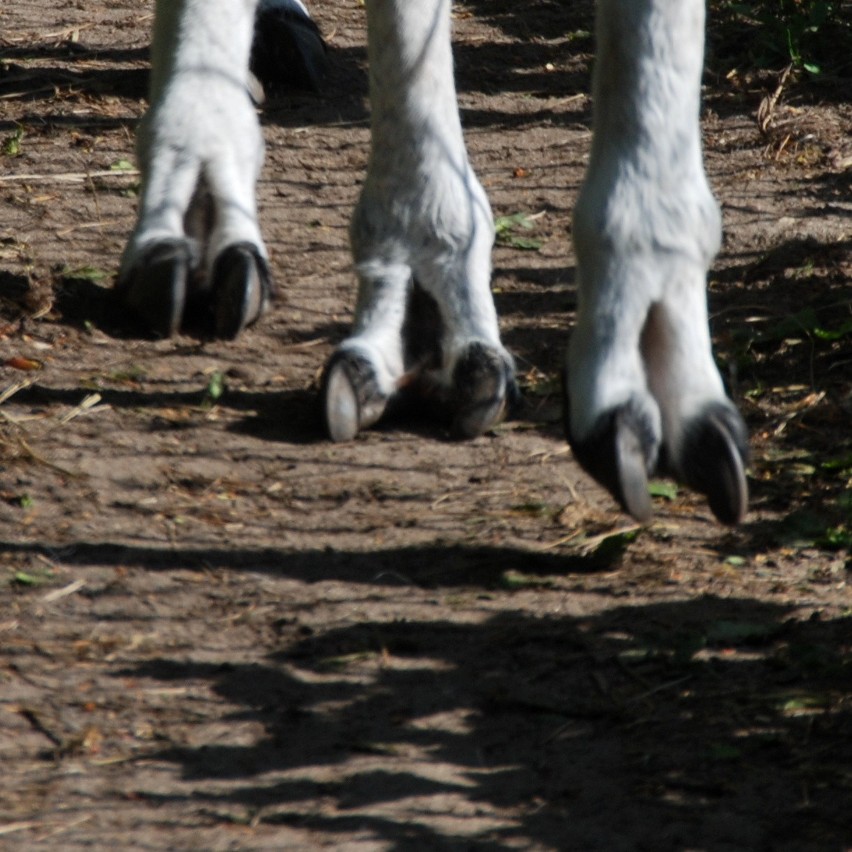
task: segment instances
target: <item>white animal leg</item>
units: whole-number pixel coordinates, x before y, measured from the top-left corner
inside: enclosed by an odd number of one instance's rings
[[[747,454],[745,426],[726,395],[711,353],[705,293],[706,272],[719,246],[720,217],[703,169],[698,117],[704,31],[704,0],[600,0],[597,15],[598,52],[594,88],[594,139],[587,177],[575,210],[574,239],[578,262],[579,316],[570,346],[566,372],[566,429],[578,460],[638,519],[651,515],[646,479],[661,460],[679,477],[708,496],[712,511],[724,522],[736,523],[746,511],[747,494],[743,466]]]
[[[513,361],[501,344],[490,286],[490,256],[494,232],[489,203],[468,161],[457,108],[450,40],[450,0],[368,0],[372,146],[365,184],[351,226],[351,242],[360,286],[353,332],[332,357],[326,373],[325,406],[329,434],[336,440],[347,440],[379,418],[390,398],[405,386],[426,387],[452,406],[454,431],[463,437],[481,433],[499,419],[515,391]]]
[[[232,337],[260,316],[271,295],[266,252],[257,222],[255,187],[263,158],[263,142],[254,107],[249,96],[249,63],[257,0],[158,0],[152,45],[151,105],[138,134],[138,151],[143,180],[138,221],[123,258],[117,289],[125,302],[156,333],[167,337],[178,330],[192,298],[210,310],[216,336]],[[269,15],[280,7],[276,31],[315,32],[298,21],[308,15],[298,0],[265,0],[264,8]],[[321,38],[306,37],[316,51],[322,51]]]

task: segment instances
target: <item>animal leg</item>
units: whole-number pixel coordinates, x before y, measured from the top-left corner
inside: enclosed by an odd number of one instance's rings
[[[255,18],[255,38],[252,46],[251,69],[265,89],[300,89],[317,92],[321,90],[328,66],[325,44],[319,30],[301,0],[260,0]]]
[[[412,389],[451,409],[452,429],[459,436],[479,435],[500,419],[516,393],[513,360],[501,344],[490,284],[490,254],[495,234],[489,204],[467,158],[457,106],[450,41],[450,0],[368,0],[372,142],[367,176],[351,225],[351,241],[360,288],[353,331],[331,359],[325,384],[325,408],[329,434],[336,440],[347,439],[375,421],[394,394]]]
[[[158,336],[176,334],[188,314],[198,312],[208,319],[216,336],[230,338],[261,316],[272,295],[267,254],[258,224],[255,189],[263,158],[263,140],[250,93],[249,59],[253,41],[257,0],[158,0],[155,11],[150,108],[140,127],[137,142],[142,181],[138,221],[123,256],[117,287],[124,304]],[[323,43],[299,0],[263,0],[262,11],[268,38],[255,38],[256,49],[263,45],[269,65],[270,43],[292,36],[290,48],[283,56],[303,60],[308,74],[318,81],[324,59]]]
[[[578,461],[634,516],[645,521],[652,513],[646,481],[662,461],[679,477],[708,496],[712,511],[724,522],[735,523],[744,516],[747,498],[744,469],[747,454],[745,426],[726,394],[711,353],[705,293],[706,272],[720,244],[720,214],[704,175],[698,118],[704,24],[704,0],[601,0],[597,10],[598,54],[594,86],[595,111],[593,144],[587,176],[575,209],[574,238],[578,264],[579,310],[566,364],[566,430]]]

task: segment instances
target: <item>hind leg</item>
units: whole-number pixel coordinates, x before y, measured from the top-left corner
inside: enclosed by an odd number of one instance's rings
[[[450,43],[450,0],[424,0],[415,4],[395,0],[369,0],[368,5],[372,142],[367,178],[351,224],[351,242],[360,285],[354,328],[328,364],[324,393],[328,431],[335,440],[347,439],[376,421],[395,394],[414,387],[452,410],[452,430],[460,436],[477,435],[498,421],[515,392],[513,360],[502,346],[490,286],[490,256],[494,232],[489,203],[468,161],[458,115]]]
[[[262,314],[271,296],[267,255],[258,224],[255,189],[263,158],[263,141],[250,92],[249,58],[254,36],[256,0],[158,0],[152,45],[151,106],[139,130],[137,145],[143,179],[137,223],[124,253],[117,288],[125,306],[156,334],[166,337],[177,332],[189,313],[201,313],[218,337],[232,338]],[[255,45],[283,44],[283,58],[306,66],[311,80],[318,80],[323,70],[324,46],[304,8],[297,0],[263,0],[263,20],[270,35],[266,42],[258,35]],[[268,66],[276,52],[261,51]]]

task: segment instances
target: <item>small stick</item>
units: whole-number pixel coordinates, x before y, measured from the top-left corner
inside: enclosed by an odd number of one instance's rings
[[[93,178],[116,177],[130,177],[139,176],[140,172],[136,168],[126,170],[106,170],[87,173],[71,172],[49,174],[29,173],[14,175],[6,175],[0,176],[0,182],[32,181],[85,183]]]
[[[91,409],[99,403],[102,399],[101,395],[97,393],[93,393],[84,398],[80,404],[63,415],[59,419],[59,425],[65,425],[73,419]],[[110,407],[108,406],[102,406],[99,410]]]
[[[54,590],[46,594],[42,597],[42,601],[48,603],[54,602],[75,593],[86,585],[86,581],[82,579],[77,579],[63,588]]]

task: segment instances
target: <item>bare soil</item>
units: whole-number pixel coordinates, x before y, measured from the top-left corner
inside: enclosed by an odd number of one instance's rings
[[[569,222],[589,146],[590,5],[535,1],[513,16],[517,3],[471,0],[455,10],[460,98],[472,157],[500,218],[523,214],[532,228],[507,232],[495,252],[494,286],[507,344],[517,355],[527,403],[518,418],[476,441],[452,443],[441,424],[401,418],[342,446],[322,439],[315,410],[317,372],[349,324],[354,295],[346,224],[365,166],[368,140],[363,9],[357,0],[312,3],[331,47],[332,72],[324,95],[274,95],[261,112],[269,148],[259,199],[281,297],[269,316],[235,343],[139,339],[116,312],[109,290],[136,208],[133,129],[144,108],[151,1],[44,2],[4,1],[0,22],[0,849],[225,849],[852,850],[852,590],[849,585],[852,454],[852,114],[849,79],[810,84],[790,75],[774,102],[779,75],[750,73],[724,59],[726,36],[711,23],[704,123],[709,176],[723,206],[726,234],[709,293],[718,358],[753,432],[752,509],[743,527],[722,529],[695,495],[660,485],[654,523],[637,529],[575,465],[562,439],[556,378],[576,299]]]

